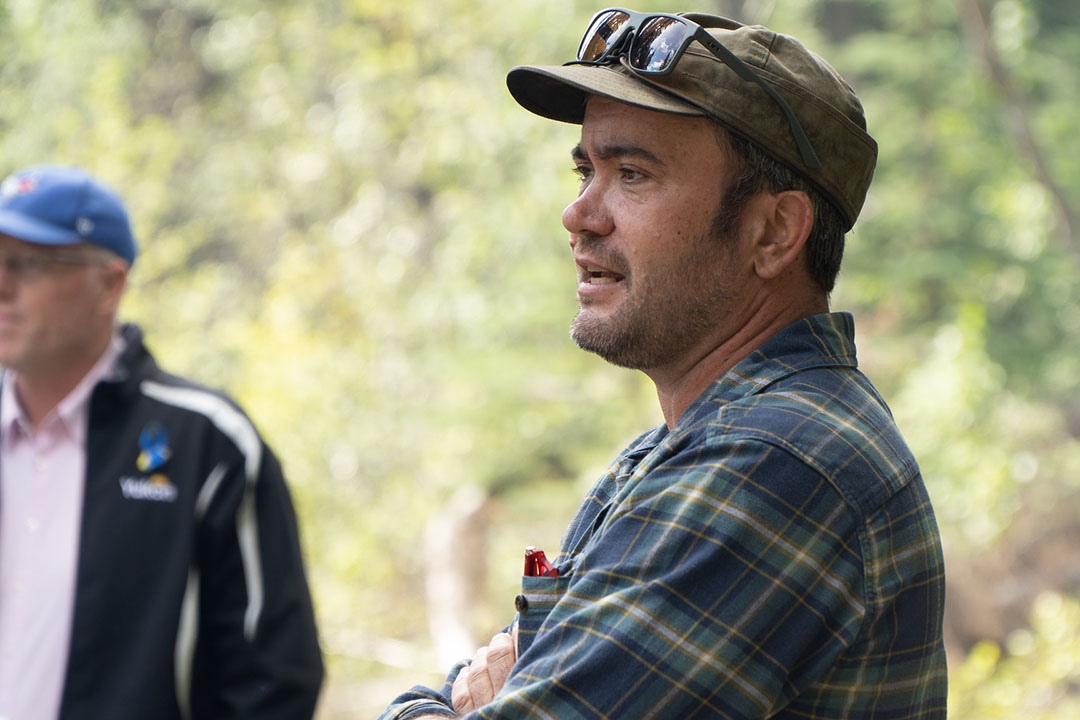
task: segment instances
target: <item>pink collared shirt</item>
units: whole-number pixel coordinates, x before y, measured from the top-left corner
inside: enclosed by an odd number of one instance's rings
[[[58,714],[66,671],[74,600],[85,471],[89,400],[94,386],[109,373],[123,349],[124,342],[117,334],[108,349],[75,389],[46,416],[36,432],[31,428],[17,398],[11,373],[4,373],[0,395],[0,720],[54,720]]]

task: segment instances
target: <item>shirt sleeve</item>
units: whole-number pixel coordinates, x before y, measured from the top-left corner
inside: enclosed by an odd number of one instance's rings
[[[829,669],[857,634],[867,608],[861,596],[863,571],[854,516],[827,480],[787,453],[757,439],[690,446],[667,455],[662,464],[637,469],[621,489],[596,530],[549,588],[536,590],[538,578],[529,578],[527,604],[541,614],[538,631],[497,699],[474,714],[482,718],[719,717],[737,719],[768,718]],[[522,626],[528,624],[531,609],[522,614]]]
[[[217,466],[207,482],[218,482],[199,523],[197,557],[199,591],[198,636],[192,660],[190,701],[192,718],[289,720],[312,718],[324,672],[312,605],[304,569],[295,514],[279,462],[263,442],[259,441],[260,457],[254,463],[250,453],[240,461]]]
[[[452,707],[451,694],[453,683],[461,669],[468,663],[462,662],[455,665],[448,675],[441,692],[422,686],[416,686],[396,698],[379,716],[376,720],[405,720],[433,715],[440,715],[450,717],[459,717]]]

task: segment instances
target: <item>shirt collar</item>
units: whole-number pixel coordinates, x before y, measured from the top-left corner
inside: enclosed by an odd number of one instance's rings
[[[124,349],[126,344],[119,333],[114,333],[111,342],[99,359],[74,389],[45,417],[45,423],[58,419],[79,444],[85,439],[86,423],[78,421],[87,416],[90,397],[94,387],[110,373]],[[0,389],[0,436],[5,444],[12,441],[21,434],[28,432],[29,423],[18,401],[12,372],[4,372]]]
[[[13,384],[12,373],[5,371],[0,382],[0,436],[5,444],[11,441],[26,426],[21,409],[17,401]]]
[[[757,393],[773,383],[799,371],[820,367],[857,367],[853,318],[850,313],[841,312],[815,315],[793,323],[769,339],[710,386],[684,413],[679,424],[697,417],[701,408],[707,404],[718,403],[725,404]]]

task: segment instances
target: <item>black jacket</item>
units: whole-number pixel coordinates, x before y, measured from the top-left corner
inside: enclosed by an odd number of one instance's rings
[[[127,345],[114,375],[96,386],[91,399],[87,443],[87,470],[70,652],[60,712],[60,720],[142,720],[256,718],[260,720],[311,718],[324,674],[312,606],[304,573],[294,512],[279,463],[243,412],[227,397],[161,371],[145,348],[138,327],[129,324],[122,329]]]

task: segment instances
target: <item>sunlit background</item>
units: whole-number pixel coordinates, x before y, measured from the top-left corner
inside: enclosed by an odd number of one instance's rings
[[[511,620],[524,545],[555,547],[581,493],[628,439],[661,420],[649,382],[576,350],[566,334],[575,306],[575,275],[558,215],[576,190],[569,155],[577,128],[539,119],[518,108],[505,90],[504,73],[515,64],[568,61],[597,3],[557,0],[0,0],[0,174],[40,161],[82,164],[126,196],[143,249],[121,314],[144,325],[150,345],[165,366],[230,392],[244,405],[285,465],[297,506],[329,673],[319,720],[371,717],[399,692],[415,682],[438,683],[448,664]],[[701,0],[682,4],[641,0],[634,9],[711,11],[793,34],[836,64],[862,98],[881,153],[875,182],[849,247],[832,306],[855,314],[863,367],[886,396],[919,459],[940,519],[947,555],[951,719],[1080,718],[1080,56],[1080,3],[1067,0]]]

